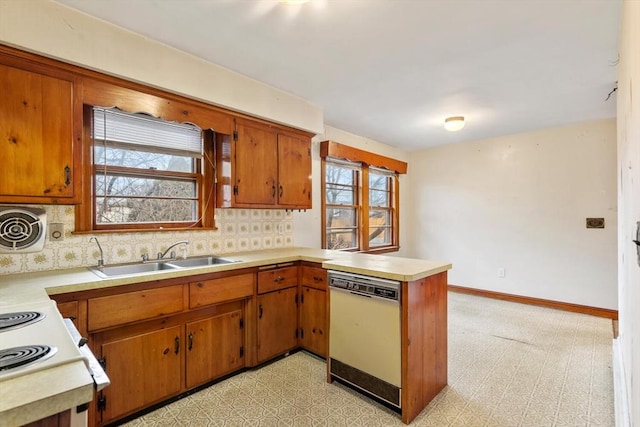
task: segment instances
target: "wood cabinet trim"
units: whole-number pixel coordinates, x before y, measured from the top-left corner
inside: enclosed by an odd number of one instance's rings
[[[407,174],[408,163],[402,161],[361,150],[335,141],[327,140],[320,143],[320,155],[322,158],[329,157],[340,159],[345,159],[354,162],[361,162],[371,166],[385,168],[400,174]]]

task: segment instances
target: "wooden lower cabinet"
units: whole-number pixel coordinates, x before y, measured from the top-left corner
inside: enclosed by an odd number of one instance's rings
[[[327,312],[328,308],[327,287],[327,272],[317,263],[304,262],[300,268],[300,305],[299,309],[300,329],[300,339],[299,343],[301,347],[322,357],[326,357],[328,346],[328,321]]]
[[[327,353],[327,318],[326,313],[327,295],[325,291],[306,286],[302,286],[301,290],[300,305],[300,346],[320,356],[325,357]]]
[[[180,372],[183,348],[183,326],[176,326],[161,330],[144,333],[108,342],[104,342],[101,346],[102,359],[106,362],[106,372],[112,383],[103,390],[99,402],[104,402],[104,408],[101,412],[102,423],[106,423],[143,408],[152,403],[160,401],[179,392],[182,385]]]
[[[194,322],[187,323],[186,328],[186,387],[191,388],[244,367],[244,338],[243,333],[244,321],[241,309]]]
[[[296,302],[297,286],[270,292],[257,296],[257,303],[258,308],[257,321],[257,358],[259,363],[286,352],[293,349],[297,346],[297,306]]]

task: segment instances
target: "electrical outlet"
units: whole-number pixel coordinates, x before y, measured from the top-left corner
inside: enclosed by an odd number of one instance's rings
[[[598,228],[602,229],[605,228],[605,219],[603,218],[586,218],[586,228]]]
[[[505,269],[501,267],[502,268],[498,268],[498,277],[500,278],[504,278],[505,276]]]
[[[284,234],[284,224],[282,223],[278,223],[277,226],[277,230],[278,234]]]
[[[49,226],[49,237],[51,241],[60,241],[64,240],[64,224],[62,223],[50,223]]]

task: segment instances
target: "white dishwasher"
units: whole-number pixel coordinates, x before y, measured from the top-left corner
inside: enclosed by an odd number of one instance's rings
[[[401,402],[401,341],[400,282],[368,276],[330,270],[328,275],[329,281],[330,326],[329,333],[329,370],[331,376],[356,387],[398,408]]]

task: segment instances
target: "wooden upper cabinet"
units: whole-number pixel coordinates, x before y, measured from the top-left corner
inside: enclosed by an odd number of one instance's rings
[[[284,206],[289,206],[297,208],[301,206],[311,208],[311,145],[309,139],[289,135],[279,134],[278,137],[278,204]]]
[[[278,161],[277,142],[277,134],[266,126],[254,125],[247,123],[237,123],[237,135],[235,143],[235,185],[233,191],[235,198],[236,204],[276,205],[277,201],[276,194]]]
[[[37,66],[29,66],[29,71],[20,60],[0,53],[0,91],[2,99],[0,103],[0,156],[2,163],[0,170],[0,203],[52,203],[69,204],[76,203],[78,194],[76,177],[79,164],[74,159],[80,143],[80,122],[74,122],[74,113],[79,112],[74,93],[74,80],[73,74]]]
[[[311,141],[308,135],[293,132],[260,122],[239,118],[236,121],[236,130],[233,138],[219,136],[216,142],[216,151],[218,194],[218,207],[276,208],[283,209],[311,209]]]

